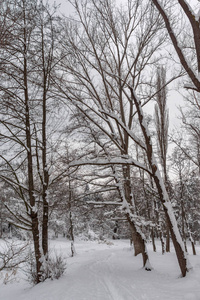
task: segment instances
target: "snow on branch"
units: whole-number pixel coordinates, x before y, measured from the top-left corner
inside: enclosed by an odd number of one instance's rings
[[[152,175],[151,171],[143,164],[126,155],[127,156],[123,156],[115,158],[100,159],[82,160],[75,160],[70,163],[69,166],[70,167],[85,165],[100,165],[98,166],[107,165],[132,165],[141,169],[147,172],[151,175]]]
[[[115,120],[126,132],[133,141],[138,145],[145,150],[146,150],[146,147],[144,143],[136,137],[136,135],[122,122],[118,116],[113,113],[108,112],[106,111],[102,111],[103,113],[107,115],[111,118]]]

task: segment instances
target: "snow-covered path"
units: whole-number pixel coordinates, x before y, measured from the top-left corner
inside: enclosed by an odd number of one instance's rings
[[[131,292],[135,290],[133,282],[130,287],[131,270],[129,261],[129,269],[123,258],[123,253],[120,253],[114,249],[111,249],[99,251],[95,251],[90,254],[90,258],[80,264],[79,270],[74,269],[75,273],[75,277],[76,284],[73,284],[73,278],[68,278],[71,283],[69,286],[69,294],[74,295],[74,299],[83,299],[87,300],[92,299],[105,299],[109,300],[122,299],[138,299]],[[79,276],[76,276],[77,272]]]
[[[14,283],[0,286],[0,300],[97,300],[194,300],[200,300],[200,256],[189,256],[194,269],[186,278],[178,278],[180,272],[177,263],[175,255],[172,253],[163,255],[159,252],[156,253],[150,252],[151,262],[155,270],[148,272],[141,268],[141,257],[134,257],[133,253],[130,249],[128,241],[115,241],[113,245],[101,244],[94,242],[79,242],[76,244],[77,256],[73,257],[68,257],[66,274],[58,280],[53,281],[49,280],[34,287],[29,286],[22,281],[18,283]],[[69,254],[69,244],[65,241],[56,241],[54,247],[63,253]]]

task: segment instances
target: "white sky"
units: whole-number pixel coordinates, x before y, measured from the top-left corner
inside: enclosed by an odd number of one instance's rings
[[[179,127],[180,121],[178,118],[179,114],[180,115],[177,107],[185,105],[182,96],[176,91],[170,91],[168,98],[168,104],[170,120],[170,130],[172,130],[178,127]],[[65,15],[68,16],[73,14],[73,8],[71,4],[70,4],[68,0],[49,0],[50,3],[53,3],[60,4],[60,10],[59,8],[60,13]],[[193,9],[195,9],[195,13],[199,12],[198,11],[198,5],[200,10],[200,0],[188,0],[187,2],[190,4]],[[154,113],[154,108],[155,102],[151,102],[147,107],[145,110],[149,113]],[[115,0],[118,1],[120,0]]]
[[[49,0],[50,3],[56,3],[58,5],[59,3],[60,7],[60,10],[59,8],[60,13],[68,16],[69,15],[73,13],[73,9],[72,5],[67,1],[69,0]]]
[[[61,5],[60,10],[61,13],[68,15],[73,11],[72,7],[68,1],[69,0],[49,0],[50,3],[56,2],[54,3],[59,4]],[[199,6],[200,6],[200,0],[187,0],[187,1],[191,6],[193,9]],[[198,12],[196,11],[195,11],[196,13]],[[115,0],[117,1],[119,0]],[[199,8],[200,10],[200,7]]]

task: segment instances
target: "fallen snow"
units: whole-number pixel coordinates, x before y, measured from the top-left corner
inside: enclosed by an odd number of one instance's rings
[[[154,267],[154,271],[148,272],[141,268],[142,260],[141,256],[134,257],[133,250],[130,248],[128,240],[121,240],[111,241],[107,243],[99,243],[96,241],[76,241],[75,244],[77,255],[74,257],[70,257],[70,242],[63,239],[59,239],[50,241],[50,247],[68,257],[66,274],[58,280],[48,280],[35,286],[31,286],[24,278],[23,273],[19,270],[16,275],[16,280],[10,283],[3,284],[4,271],[0,276],[0,299],[3,300],[100,300],[200,300],[200,245],[197,246],[197,255],[193,256],[189,247],[189,259],[194,269],[184,278],[179,278],[180,272],[174,251],[164,255],[161,254],[161,247],[157,243],[157,253],[152,252],[152,245],[148,244],[151,265]],[[0,241],[0,246],[4,242]]]

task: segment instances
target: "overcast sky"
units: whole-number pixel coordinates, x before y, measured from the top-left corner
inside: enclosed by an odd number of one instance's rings
[[[58,4],[60,5],[60,9],[59,10],[61,14],[64,14],[68,16],[69,15],[73,13],[73,9],[72,5],[67,1],[69,0],[49,0],[50,3],[56,3],[58,6]]]
[[[56,4],[60,4],[61,6],[60,10],[62,14],[63,13],[67,15],[69,15],[73,10],[69,2],[67,1],[69,0],[49,0],[51,4],[52,3],[55,2]],[[198,9],[198,5],[199,7],[200,5],[200,0],[187,0],[187,1],[191,6],[194,10],[194,7],[196,11],[194,12],[198,13],[197,12],[200,8],[200,7]],[[117,3],[120,0],[116,0]],[[99,0],[95,0],[97,1]],[[121,0],[120,2],[122,2]]]
[[[176,127],[179,126],[180,122],[178,118],[179,114],[177,107],[185,105],[184,104],[182,97],[178,92],[172,91],[169,93],[168,102],[169,111],[170,119],[170,129],[178,128]],[[60,13],[66,15],[66,16],[73,15],[73,9],[72,5],[67,1],[69,0],[49,0],[50,4],[51,3],[61,4],[59,9]],[[195,9],[195,14],[196,12],[197,14],[200,9],[200,0],[188,0],[187,2],[190,4],[193,9]],[[153,116],[155,101],[153,104],[152,102],[147,106],[147,111],[150,112],[150,110]],[[116,2],[120,1],[121,3],[121,0],[116,0]]]

